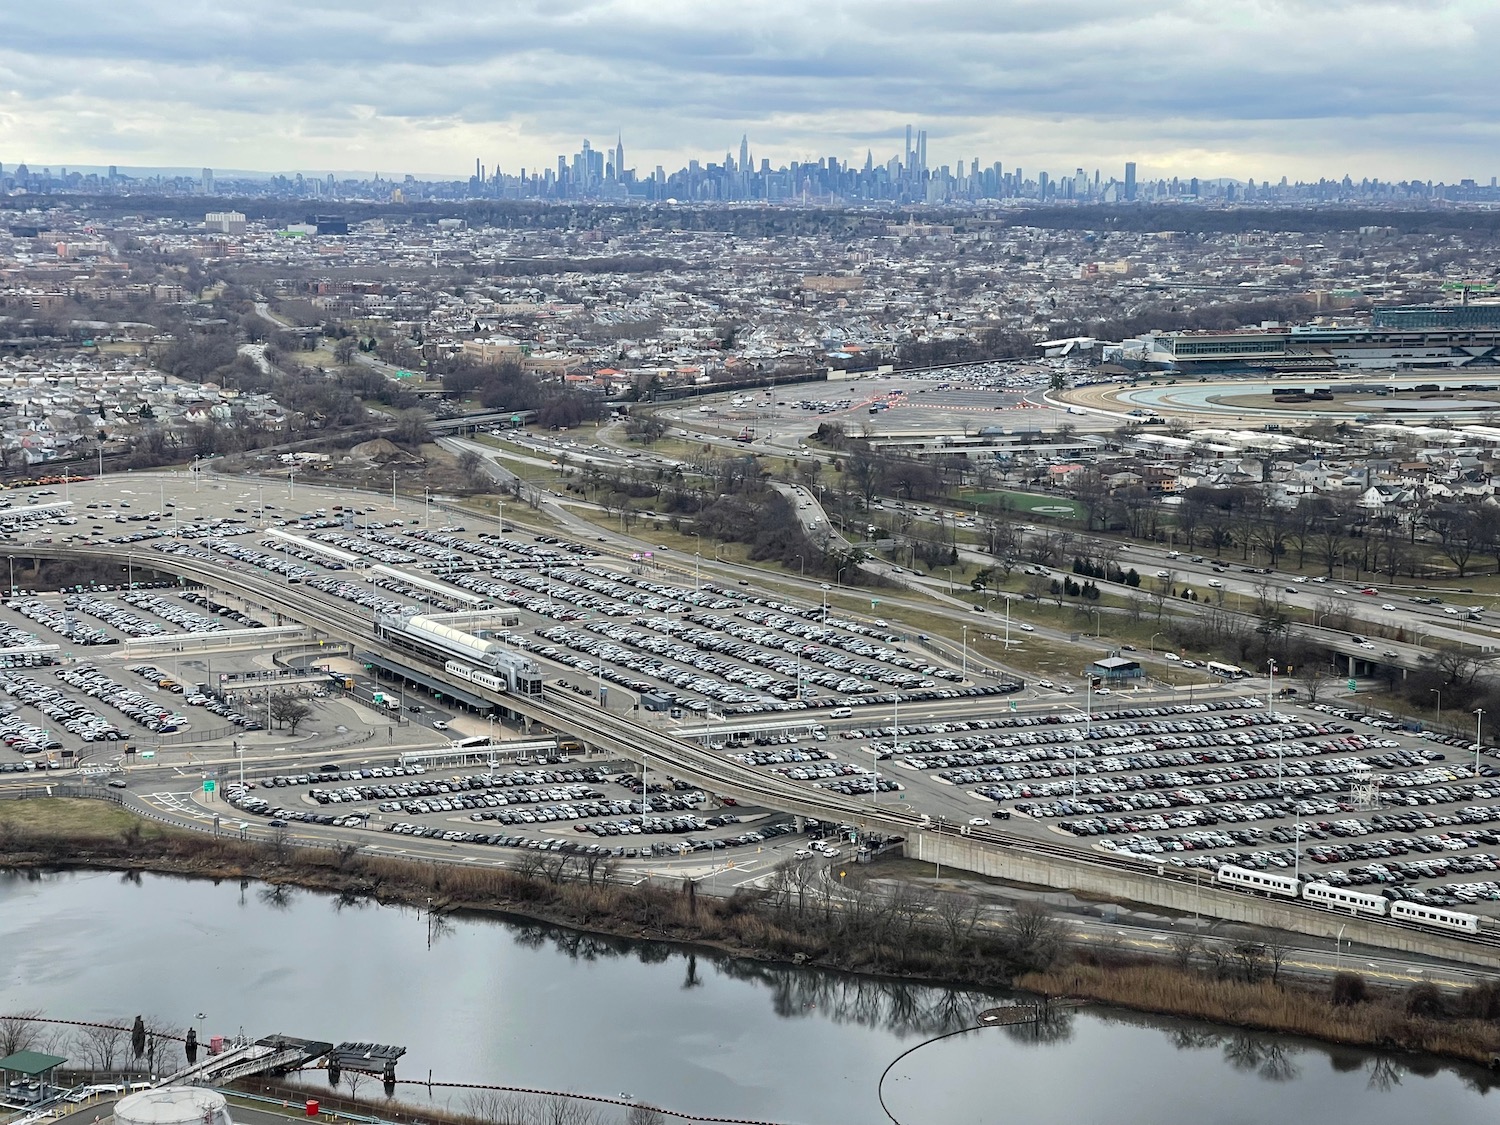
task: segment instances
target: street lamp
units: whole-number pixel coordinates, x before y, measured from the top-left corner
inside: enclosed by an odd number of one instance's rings
[[[1152,635],[1150,642],[1150,650],[1154,655],[1155,651],[1154,645],[1156,639],[1164,633],[1158,632]]]
[[[968,625],[962,625],[962,680],[967,681],[967,639]]]
[[[1475,760],[1474,773],[1476,779],[1479,775],[1479,759],[1481,742],[1482,719],[1485,712],[1483,708],[1475,709],[1476,722]]]
[[[1441,688],[1433,688],[1429,691],[1437,696],[1435,726],[1441,726]]]

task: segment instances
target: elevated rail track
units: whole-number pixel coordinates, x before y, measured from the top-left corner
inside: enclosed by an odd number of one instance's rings
[[[703,746],[599,708],[583,706],[573,697],[525,697],[465,683],[464,689],[560,734],[572,735],[601,749],[699,783],[711,791],[724,792],[794,814],[852,824],[864,830],[903,835],[932,830],[930,819],[909,809],[806,788],[797,783],[728,759]],[[358,610],[325,600],[304,586],[280,585],[271,578],[193,558],[165,554],[151,561],[154,569],[173,573],[237,595],[302,622],[332,638],[363,647],[381,644],[368,617]],[[1081,852],[1078,848],[985,827],[964,828],[948,834],[960,834],[969,842],[1041,856],[1063,868],[1097,873],[1110,872],[1168,880],[1199,887],[1203,875],[1141,861]],[[17,549],[16,554],[43,559],[87,559],[98,562],[117,562],[117,556],[102,548],[40,546]],[[1440,935],[1452,945],[1454,958],[1462,959],[1462,948],[1482,947],[1500,957],[1500,934],[1483,932],[1473,935]],[[1438,940],[1439,936],[1418,925],[1388,918],[1367,920],[1373,925],[1404,930]],[[1325,909],[1303,906],[1309,919],[1330,917]],[[430,662],[432,676],[443,676],[441,662]]]

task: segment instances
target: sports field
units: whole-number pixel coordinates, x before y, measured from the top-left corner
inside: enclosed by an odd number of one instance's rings
[[[1083,508],[1073,500],[1059,496],[1047,496],[1004,490],[964,492],[959,499],[960,505],[967,503],[988,507],[997,506],[1007,511],[1019,512],[1052,519],[1069,520],[1080,520],[1084,518]]]

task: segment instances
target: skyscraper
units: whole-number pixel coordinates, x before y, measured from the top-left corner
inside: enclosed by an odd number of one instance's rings
[[[751,170],[750,165],[750,159],[747,134],[742,134],[742,138],[739,153],[739,170],[743,176],[748,176]]]
[[[617,133],[617,144],[615,148],[614,159],[614,172],[616,181],[623,182],[625,177],[624,174],[625,169],[622,133]]]
[[[1124,197],[1126,201],[1135,201],[1137,190],[1136,167],[1135,162],[1126,162],[1125,167],[1124,190]]]
[[[201,175],[201,192],[205,195],[210,195],[214,193],[214,174],[212,168],[203,168]]]

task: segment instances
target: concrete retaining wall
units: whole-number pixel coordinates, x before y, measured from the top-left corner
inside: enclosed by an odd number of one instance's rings
[[[1218,888],[1205,873],[1201,884],[1093,864],[979,843],[957,835],[913,831],[906,839],[904,853],[907,857],[1008,880],[1062,889],[1122,902],[1142,904],[1300,933],[1327,940],[1331,951],[1341,929],[1343,941],[1500,969],[1500,948],[1325,910]]]

